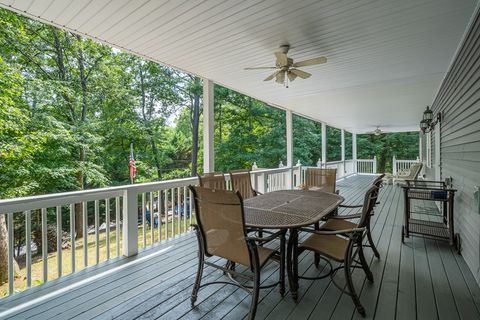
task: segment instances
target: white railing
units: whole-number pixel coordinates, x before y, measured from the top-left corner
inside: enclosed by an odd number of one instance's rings
[[[14,259],[20,259],[16,251],[25,256],[26,288],[36,283],[43,283],[120,256],[132,256],[137,254],[139,248],[146,248],[190,232],[190,226],[194,217],[194,204],[188,185],[197,184],[197,177],[182,179],[72,192],[11,199],[0,200],[0,213],[5,219],[7,227],[8,259],[8,293],[12,294],[16,289],[14,285]],[[262,193],[297,187],[303,182],[305,167],[298,163],[297,166],[255,170],[251,171],[252,183],[254,188]],[[337,168],[338,178],[354,173],[354,160],[332,162],[322,165],[329,168]],[[41,279],[32,279],[33,257],[39,257],[42,273]],[[75,222],[81,220],[83,236],[77,236]],[[232,185],[227,174],[227,185]],[[52,260],[56,260],[56,266],[52,267]],[[51,238],[52,232],[55,236],[54,242]],[[39,254],[34,256],[36,250]]]
[[[410,170],[411,165],[412,165],[421,161],[420,160],[417,156],[417,159],[413,160],[397,160],[395,156],[394,155],[392,162],[392,167],[393,175],[396,175],[401,172],[406,172]]]
[[[356,172],[359,173],[366,173],[373,174],[377,173],[377,160],[375,156],[373,159],[357,159],[356,162]]]
[[[0,213],[7,221],[8,265],[8,294],[15,292],[14,281],[14,252],[24,252],[25,260],[26,286],[31,287],[33,283],[45,283],[50,280],[111,259],[111,255],[118,257],[122,254],[128,257],[137,254],[139,240],[144,248],[189,231],[193,213],[193,203],[188,185],[197,183],[197,177],[167,181],[63,193],[4,200],[0,200]],[[42,274],[41,279],[32,279],[32,257],[34,252],[40,250],[35,243],[41,243],[41,256]],[[75,223],[77,214],[81,217],[83,237],[77,237]],[[56,259],[56,270],[52,270],[48,262]],[[39,221],[36,230],[32,230],[32,221]],[[64,261],[64,253],[70,255],[69,261]],[[77,255],[78,250],[82,251],[80,259]],[[31,239],[34,234],[40,235],[35,239]],[[49,251],[57,253],[49,256]],[[143,231],[138,237],[139,229]],[[95,259],[88,259],[93,255]],[[93,248],[88,247],[93,243]],[[69,246],[69,250],[63,248]]]
[[[252,181],[253,188],[257,190],[262,193],[285,189],[290,189],[297,186],[301,183],[301,166],[295,166],[293,167],[283,167],[272,169],[265,169],[255,170],[251,171]]]

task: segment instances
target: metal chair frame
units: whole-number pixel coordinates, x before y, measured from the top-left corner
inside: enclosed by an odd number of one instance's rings
[[[197,213],[197,224],[192,225],[196,233],[198,242],[199,250],[198,256],[199,260],[196,277],[191,297],[191,305],[194,307],[200,288],[214,284],[230,284],[240,288],[252,295],[252,301],[249,313],[248,319],[254,319],[257,308],[260,289],[270,288],[280,284],[280,293],[283,297],[285,290],[285,230],[281,230],[263,238],[247,236],[247,229],[245,228],[244,217],[243,200],[239,192],[235,192],[239,199],[239,204],[241,208],[243,223],[243,230],[244,238],[247,244],[250,260],[250,266],[247,266],[253,274],[250,275],[235,271],[235,262],[230,261],[224,266],[213,263],[204,259],[211,256],[206,249],[207,244],[206,239],[202,225],[201,215]],[[262,267],[271,259],[277,261],[280,265],[280,270],[279,281],[268,285],[260,286],[260,276]],[[258,250],[259,245],[260,246],[268,243],[276,239],[280,239],[280,249],[275,251],[266,261],[264,265],[260,265]],[[230,281],[213,281],[201,284],[204,267],[209,266],[223,271],[228,277]],[[196,190],[199,187],[188,186],[193,193],[196,209],[200,208],[199,201]],[[234,278],[236,277],[253,282],[252,286],[244,285]]]

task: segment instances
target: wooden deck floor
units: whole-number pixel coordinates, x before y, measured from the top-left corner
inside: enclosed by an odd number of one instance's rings
[[[69,319],[113,318],[126,319],[243,319],[247,314],[250,300],[246,293],[232,286],[213,285],[200,290],[196,308],[191,309],[189,297],[196,269],[196,239],[192,236],[185,236],[143,252],[134,258],[122,259],[95,267],[16,295],[0,301],[0,318]],[[375,279],[375,283],[368,283],[360,269],[354,273],[354,282],[367,313],[367,318],[386,319],[480,319],[480,290],[464,261],[446,243],[415,237],[406,240],[405,246],[401,242],[401,229],[403,214],[403,201],[400,187],[385,186],[380,193],[380,202],[373,219],[373,235],[381,255],[381,260],[376,260],[367,248],[367,256]],[[362,318],[356,312],[349,296],[343,294],[327,279],[314,281],[300,280],[299,303],[294,303],[288,292],[282,299],[276,288],[262,290],[256,319],[347,319]],[[361,201],[363,187],[372,182],[373,176],[354,176],[340,182],[338,187],[349,203],[357,203]],[[299,264],[300,273],[311,276],[320,273],[312,264],[312,255],[301,256]],[[268,282],[277,277],[277,266],[271,263],[264,271],[263,280]],[[205,280],[222,278],[221,272],[206,268]]]

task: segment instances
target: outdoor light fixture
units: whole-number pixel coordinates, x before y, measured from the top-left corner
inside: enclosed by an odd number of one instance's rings
[[[427,107],[423,114],[423,118],[420,122],[420,128],[423,133],[427,133],[433,130],[437,123],[441,121],[441,113],[439,112],[436,117],[433,116],[433,112],[428,105]]]

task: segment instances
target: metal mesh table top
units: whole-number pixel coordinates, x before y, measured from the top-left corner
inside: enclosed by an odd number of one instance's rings
[[[259,196],[244,200],[245,221],[246,225],[250,227],[284,229],[306,226],[315,223],[338,207],[338,205],[344,201],[344,198],[336,194],[317,191],[295,190],[284,190],[267,193]]]

